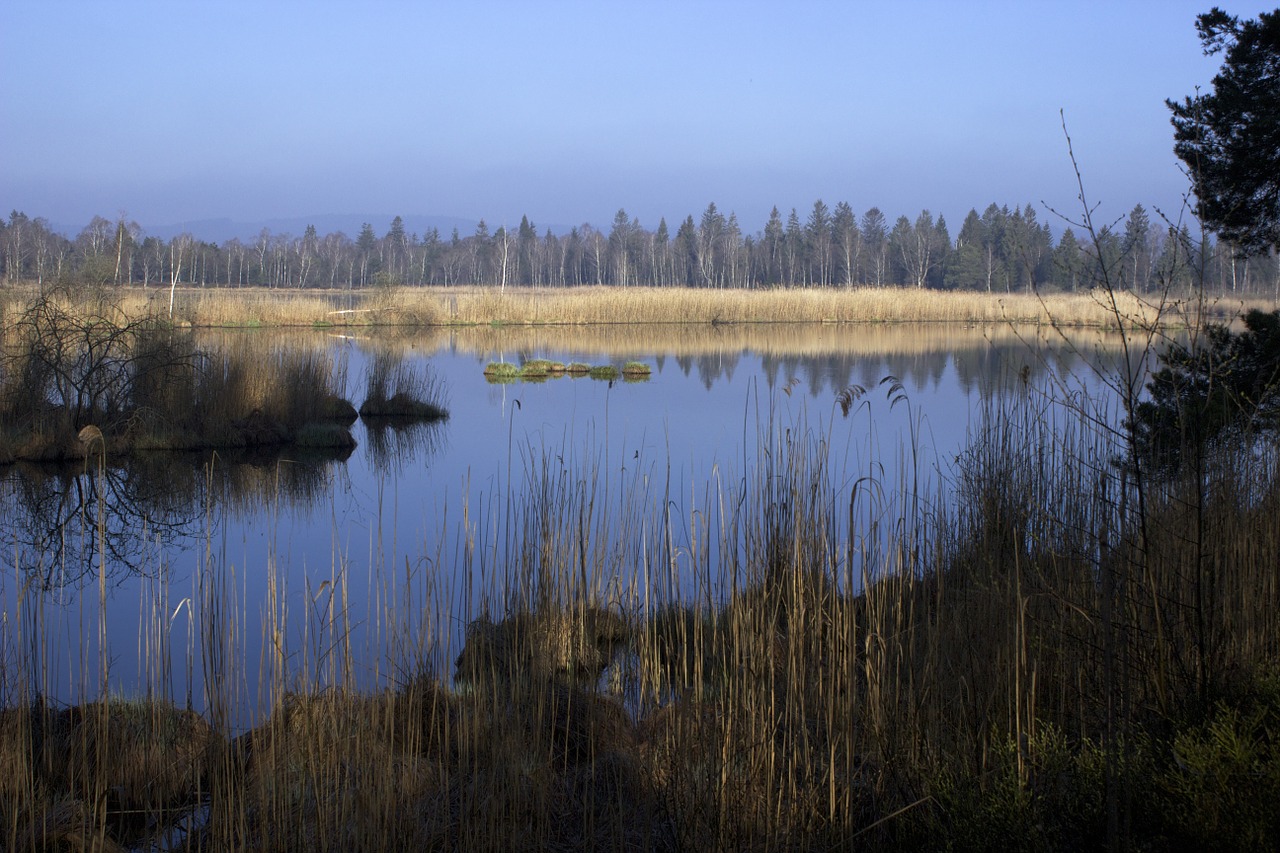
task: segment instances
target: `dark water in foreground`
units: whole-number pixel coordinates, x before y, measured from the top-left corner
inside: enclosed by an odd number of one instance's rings
[[[273,691],[343,681],[369,686],[397,682],[411,669],[433,665],[444,676],[469,618],[485,610],[501,615],[519,553],[531,537],[541,543],[544,565],[587,541],[591,566],[575,568],[601,596],[636,613],[660,597],[709,597],[725,514],[775,436],[795,435],[826,447],[829,478],[838,495],[848,495],[855,482],[877,481],[884,512],[897,512],[909,480],[930,500],[946,494],[947,472],[985,404],[1088,373],[1086,361],[1112,359],[1112,343],[1100,333],[1081,334],[1072,349],[1033,330],[825,326],[775,329],[473,330],[384,339],[252,333],[248,345],[323,347],[348,369],[350,396],[359,404],[362,371],[373,353],[387,349],[432,372],[447,399],[448,421],[405,428],[353,426],[358,447],[345,458],[312,454],[154,456],[124,464],[0,470],[0,529],[4,570],[0,582],[0,705],[25,688],[71,703],[107,690],[124,695],[162,694],[202,710],[219,703],[236,721],[274,701]],[[535,384],[490,385],[481,374],[488,361],[536,358],[618,365],[637,359],[653,368],[647,382],[559,378]],[[669,566],[663,553],[662,513],[671,522]]]

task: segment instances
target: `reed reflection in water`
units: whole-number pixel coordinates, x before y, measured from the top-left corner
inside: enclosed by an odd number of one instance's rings
[[[976,405],[1080,370],[1080,357],[1042,330],[822,326],[808,327],[617,328],[440,330],[357,340],[309,332],[210,335],[241,348],[317,347],[349,359],[352,376],[386,353],[431,364],[450,393],[450,420],[432,425],[364,418],[354,454],[160,454],[73,468],[10,467],[0,478],[6,570],[1,588],[6,613],[27,619],[23,643],[45,642],[38,692],[69,702],[90,695],[100,680],[90,618],[93,603],[76,595],[104,570],[110,589],[107,620],[113,688],[152,690],[157,677],[135,662],[135,650],[163,634],[190,662],[170,666],[160,688],[201,708],[213,680],[234,681],[244,707],[226,711],[235,717],[274,700],[258,694],[261,683],[323,685],[357,672],[351,683],[395,682],[423,662],[440,670],[456,653],[466,622],[484,609],[499,617],[523,566],[535,565],[572,536],[545,531],[545,556],[527,550],[520,507],[563,514],[558,523],[575,522],[578,559],[595,543],[619,542],[642,559],[609,558],[589,567],[594,586],[631,602],[647,582],[635,567],[652,567],[667,517],[671,576],[654,580],[699,600],[723,594],[704,584],[727,559],[714,532],[732,519],[720,514],[750,475],[761,429],[772,423],[806,424],[831,449],[832,478],[844,489],[873,478],[886,498],[877,511],[891,517],[904,482],[890,472],[909,455],[930,477],[961,444]],[[492,389],[482,379],[484,363],[535,357],[620,365],[631,359],[654,365],[651,381],[633,386],[564,378]],[[841,417],[836,397],[855,383],[870,389],[864,410]],[[1078,351],[1113,358],[1106,334],[1087,332]],[[896,376],[911,406],[892,406],[877,383]],[[223,643],[211,672],[195,672],[210,642]],[[864,532],[841,530],[832,534],[848,543]],[[536,505],[549,482],[551,507]],[[931,484],[915,482],[918,498]]]

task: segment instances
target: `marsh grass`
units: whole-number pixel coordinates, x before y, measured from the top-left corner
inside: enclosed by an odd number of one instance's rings
[[[427,366],[415,367],[389,350],[381,349],[375,352],[366,369],[364,401],[360,404],[359,413],[363,418],[406,419],[422,421],[437,421],[447,418],[447,393],[444,385]]]
[[[506,362],[491,362],[486,367],[484,373],[487,377],[494,379],[517,378],[520,372],[520,367],[514,363]]]
[[[345,398],[345,363],[318,349],[276,347],[265,358],[246,347],[199,349],[189,331],[176,328],[149,313],[130,319],[128,305],[114,298],[74,302],[54,291],[27,305],[4,335],[0,372],[0,461],[77,459],[90,452],[89,434],[107,455],[138,451],[304,444],[310,446],[353,446],[346,425],[355,420],[355,410]]]
[[[384,592],[368,613],[353,613],[342,592],[348,565],[338,557],[323,606],[290,613],[283,593],[269,605],[266,647],[229,651],[270,661],[253,720],[233,731],[224,709],[244,700],[222,656],[239,640],[235,581],[212,569],[199,599],[200,670],[209,674],[210,729],[155,697],[119,715],[87,685],[81,705],[39,711],[38,621],[14,612],[1,623],[2,681],[0,816],[6,850],[39,849],[49,843],[146,846],[173,824],[175,809],[193,817],[176,847],[261,850],[502,849],[1100,849],[1107,837],[1103,790],[1112,783],[1126,791],[1128,839],[1153,846],[1210,843],[1226,849],[1269,849],[1277,839],[1279,694],[1273,669],[1280,647],[1276,566],[1280,454],[1264,447],[1224,449],[1202,482],[1163,482],[1146,505],[1148,537],[1142,540],[1104,413],[1032,390],[987,409],[952,472],[955,498],[920,491],[909,447],[890,482],[837,482],[824,429],[764,417],[738,477],[729,476],[684,518],[650,475],[619,482],[606,464],[546,450],[523,455],[523,483],[484,524],[450,545],[446,531],[422,549],[428,564],[456,558],[464,575],[484,578],[457,648],[447,618],[412,588],[429,580],[371,547],[370,582]],[[181,761],[152,770],[160,746],[206,761],[198,774]],[[1191,542],[1188,488],[1212,491]],[[78,759],[49,761],[48,730],[76,745]],[[1126,663],[1108,689],[1102,677],[1109,643]],[[359,690],[353,660],[362,654],[379,685]],[[351,624],[372,625],[377,645],[357,649]],[[127,803],[146,813],[141,829],[120,823]],[[119,749],[103,730],[149,745]]]
[[[628,361],[623,366],[621,371],[624,376],[646,376],[651,373],[651,369],[649,365],[642,362],[634,361]]]
[[[628,382],[645,382],[650,378],[651,370],[648,365],[638,362],[628,362],[622,370],[613,365],[590,365],[576,362],[567,364],[544,359],[530,359],[517,366],[508,362],[490,362],[484,370],[485,380],[491,384],[509,384],[517,382],[540,383],[563,377],[580,378],[584,376],[597,380],[612,382],[620,378]]]
[[[953,292],[894,287],[845,289],[787,288],[752,290],[722,290],[699,288],[626,288],[589,286],[574,288],[509,289],[485,288],[385,288],[367,292],[319,291],[296,292],[258,289],[200,289],[179,291],[175,323],[205,327],[254,328],[264,327],[365,328],[376,326],[486,325],[505,328],[538,325],[692,324],[715,326],[764,323],[976,323],[1115,327],[1118,316],[1138,324],[1152,320],[1155,308],[1137,296],[1120,293],[1117,313],[1105,293],[1058,294]],[[128,291],[120,306],[132,318],[163,312],[168,303],[156,294]],[[1265,303],[1224,300],[1210,308],[1219,319],[1230,319],[1250,307],[1265,307]],[[8,312],[35,290],[6,290],[4,302]]]

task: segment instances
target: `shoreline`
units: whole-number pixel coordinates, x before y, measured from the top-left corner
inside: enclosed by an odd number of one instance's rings
[[[175,291],[171,315],[167,289],[122,288],[115,291],[76,286],[67,290],[67,301],[110,301],[126,317],[155,316],[185,328],[336,328],[413,327],[417,328],[626,326],[631,325],[723,326],[811,324],[824,325],[957,324],[998,323],[1084,328],[1149,327],[1157,323],[1166,328],[1193,325],[1197,319],[1227,323],[1250,307],[1274,308],[1272,301],[1214,296],[1158,299],[1158,295],[1115,294],[1114,306],[1105,292],[1003,294],[890,287],[712,290],[696,288],[627,288],[596,285],[572,288],[401,288],[355,291],[287,291],[258,288],[182,288]],[[0,290],[0,317],[15,311],[39,290],[29,283]]]

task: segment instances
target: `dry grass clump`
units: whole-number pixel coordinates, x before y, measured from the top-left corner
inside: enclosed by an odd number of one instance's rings
[[[484,616],[467,626],[466,643],[455,664],[455,682],[463,685],[505,683],[522,678],[556,677],[572,683],[595,684],[628,640],[630,632],[621,616],[604,608],[589,606],[565,611],[555,608],[519,613],[495,623]]]
[[[244,850],[277,851],[304,849],[364,850],[413,848],[429,842],[423,804],[444,787],[448,768],[456,761],[452,738],[460,721],[454,700],[443,692],[423,682],[410,691],[364,695],[340,689],[289,695],[265,724],[239,738],[239,757],[224,769],[220,794],[229,800],[225,816],[214,815],[206,831],[211,838],[236,838]]]
[[[50,787],[89,802],[105,797],[109,811],[145,813],[194,803],[207,791],[207,774],[223,743],[204,718],[188,710],[181,710],[163,703],[114,700],[66,708],[42,723],[40,765]],[[109,788],[98,787],[103,778],[112,780]]]
[[[161,828],[187,814],[209,796],[211,771],[221,757],[224,743],[203,717],[165,703],[111,700],[57,710],[40,705],[7,708],[0,712],[0,758],[5,771],[0,786],[0,813],[11,822],[0,838],[12,850],[119,850],[154,839]]]
[[[379,350],[367,368],[365,398],[359,409],[359,415],[368,418],[387,418],[432,421],[447,418],[445,387],[427,367],[415,370],[408,362],[388,350]]]
[[[83,459],[90,451],[110,455],[140,450],[273,446],[296,443],[312,446],[349,447],[354,443],[344,425],[354,420],[354,409],[345,399],[345,367],[324,350],[277,348],[266,358],[243,349],[198,350],[190,334],[170,327],[153,315],[131,320],[120,304],[106,299],[90,304],[67,305],[54,291],[28,306],[5,338],[0,370],[0,459]],[[80,435],[91,427],[96,441],[80,440]]]
[[[310,293],[259,289],[219,289],[180,290],[178,315],[183,323],[201,327],[349,327],[438,325],[444,321],[441,299],[424,300],[415,298],[402,289],[382,288],[370,295],[361,293],[354,297],[350,292],[331,292],[327,297]]]
[[[334,325],[335,307],[330,300],[308,295],[258,290],[235,290],[211,289],[180,293],[181,306],[178,312],[183,322],[202,327],[258,327]]]

